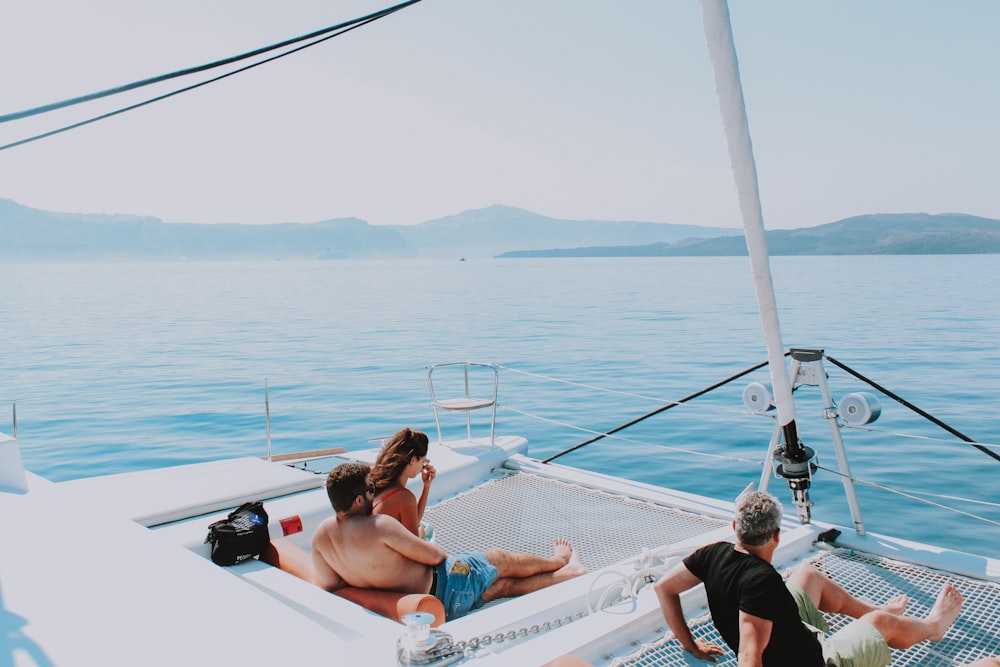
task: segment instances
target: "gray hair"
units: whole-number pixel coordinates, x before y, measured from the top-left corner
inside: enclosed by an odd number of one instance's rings
[[[753,546],[760,546],[766,544],[779,529],[782,518],[783,508],[780,502],[773,496],[765,492],[757,491],[749,491],[737,498],[736,505],[735,532],[739,541],[745,544]]]

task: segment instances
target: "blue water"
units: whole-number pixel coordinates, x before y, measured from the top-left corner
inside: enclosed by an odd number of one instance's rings
[[[264,385],[269,385],[273,450],[277,453],[336,446],[359,449],[405,425],[434,431],[425,371],[432,363],[471,360],[503,364],[498,432],[526,435],[536,456],[550,455],[766,359],[765,350],[746,258],[651,258],[639,259],[438,260],[210,263],[9,264],[0,267],[0,424],[9,432],[10,401],[16,399],[22,453],[29,468],[54,480],[265,453]],[[982,443],[1000,443],[1000,305],[1000,261],[988,256],[772,258],[784,344],[817,347]],[[559,462],[729,498],[757,479],[774,421],[745,415],[740,393],[748,380],[767,380],[765,370],[562,458]],[[853,475],[874,484],[934,495],[935,501],[1000,522],[997,487],[1000,464],[883,397],[883,417],[867,431],[844,431]],[[999,529],[862,484],[858,490],[869,531],[907,534],[913,539],[993,554]],[[814,387],[797,391],[799,431],[825,468],[837,467]],[[816,518],[850,524],[840,481],[821,469],[811,490]],[[829,363],[827,369],[835,398],[867,388]],[[464,421],[445,420],[446,435],[463,433]]]

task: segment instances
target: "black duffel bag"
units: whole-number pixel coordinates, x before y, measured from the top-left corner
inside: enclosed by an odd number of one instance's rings
[[[229,514],[227,519],[214,522],[209,527],[205,542],[211,544],[211,560],[217,564],[226,566],[233,565],[258,556],[269,543],[268,516],[261,501],[245,503]]]

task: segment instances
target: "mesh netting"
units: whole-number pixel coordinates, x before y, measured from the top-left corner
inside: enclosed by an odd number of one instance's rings
[[[961,592],[965,600],[961,615],[941,642],[922,642],[905,651],[893,651],[893,665],[910,665],[926,667],[961,665],[983,657],[1000,654],[1000,584],[962,577],[881,557],[851,552],[835,552],[816,559],[817,566],[857,596],[881,605],[900,593],[910,596],[907,615],[926,616],[933,604],[941,587],[948,582]],[[839,616],[829,619],[831,631],[843,627],[850,620]]]
[[[434,527],[434,540],[449,553],[493,548],[541,554],[550,554],[552,538],[559,537],[570,539],[587,568],[598,569],[640,554],[644,548],[659,548],[728,525],[726,521],[706,517],[526,473],[501,474],[501,476],[465,493],[428,508],[423,518]]]
[[[897,594],[909,595],[908,615],[925,616],[933,604],[942,585],[949,583],[960,590],[965,600],[961,615],[941,642],[921,642],[907,650],[893,650],[892,666],[939,667],[962,665],[984,657],[1000,655],[1000,584],[962,577],[873,555],[837,551],[823,554],[814,559],[813,563],[855,596],[881,605]],[[677,642],[669,638],[647,645],[626,658],[613,661],[615,667],[668,667],[705,664],[686,653]],[[691,625],[696,638],[703,638],[725,646],[709,617],[702,617]],[[844,616],[827,614],[827,619],[833,632],[851,621]],[[733,666],[737,664],[736,658],[729,650],[716,665]]]

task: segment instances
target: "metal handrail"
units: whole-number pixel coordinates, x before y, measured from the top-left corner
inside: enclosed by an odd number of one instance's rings
[[[491,407],[490,438],[490,445],[495,443],[495,427],[499,378],[499,371],[495,364],[465,361],[432,365],[428,371],[428,382],[439,442],[443,440],[439,409],[455,412],[466,412],[467,439],[471,441],[471,411]],[[443,368],[453,368],[461,367],[463,372],[464,388],[463,396],[457,398],[439,399],[435,393],[433,376],[435,372]],[[491,370],[493,374],[493,389],[492,398],[477,398],[472,396],[470,392],[470,368],[483,368]]]

